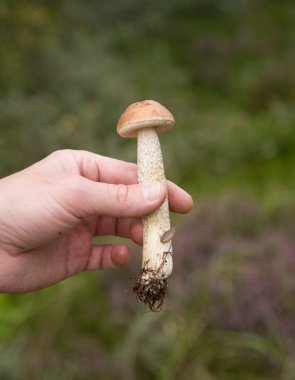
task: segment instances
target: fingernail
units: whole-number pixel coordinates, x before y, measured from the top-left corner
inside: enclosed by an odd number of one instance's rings
[[[161,191],[163,187],[163,185],[159,182],[153,182],[155,183],[148,184],[144,184],[143,187],[143,195],[144,199],[148,202],[153,202],[159,199]]]

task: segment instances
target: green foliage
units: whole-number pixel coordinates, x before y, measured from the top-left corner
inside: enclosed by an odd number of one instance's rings
[[[273,177],[280,173],[283,186],[290,180],[294,184],[294,175],[288,169],[294,161],[294,77],[292,72],[294,53],[293,39],[294,30],[288,1],[279,4],[269,1],[265,3],[243,2],[238,5],[230,0],[223,2],[211,1],[157,2],[130,1],[122,3],[116,2],[85,3],[80,1],[56,3],[4,2],[2,6],[2,34],[8,36],[3,46],[1,80],[6,83],[2,92],[0,128],[0,146],[4,163],[1,167],[2,176],[40,158],[53,150],[68,147],[91,150],[126,159],[135,160],[134,141],[123,140],[116,135],[115,126],[121,112],[130,102],[144,98],[155,98],[173,110],[177,123],[173,133],[161,136],[169,177],[179,181],[185,181],[192,190],[197,187],[207,192],[219,187],[216,182],[224,183],[225,188],[249,185],[254,191],[259,192],[261,180],[269,188],[273,187]],[[13,71],[14,63],[18,63],[20,75]],[[16,13],[19,32],[14,28]],[[9,52],[15,52],[18,57],[10,57]]]
[[[55,1],[3,0],[0,4],[0,175],[4,176],[38,160],[54,150],[64,148],[85,149],[126,160],[136,161],[135,141],[118,138],[115,128],[119,116],[128,103],[150,97],[165,104],[175,115],[176,125],[172,131],[161,136],[168,177],[182,184],[200,199],[199,218],[181,230],[175,252],[189,261],[189,265],[177,262],[166,311],[154,314],[146,313],[135,301],[130,291],[137,270],[98,274],[86,274],[32,295],[0,296],[0,378],[13,380],[24,379],[160,379],[244,380],[294,379],[294,346],[285,332],[294,317],[292,275],[293,261],[279,261],[280,253],[294,250],[294,218],[282,206],[294,204],[295,171],[294,88],[294,26],[292,1],[178,0],[76,1]],[[271,295],[257,285],[267,268],[264,262],[273,262],[280,278],[275,286],[278,303],[261,317],[259,308]],[[257,267],[253,296],[246,311],[242,291],[237,293],[236,285],[248,289],[241,279],[244,271],[252,272]],[[238,203],[225,202],[219,195],[234,191],[241,194]],[[258,212],[243,199],[246,195],[256,198],[262,206]],[[206,255],[212,259],[204,269],[199,261]],[[205,202],[211,194],[218,195],[217,201]],[[219,291],[215,295],[211,288],[215,283]],[[273,276],[264,282],[273,284]]]

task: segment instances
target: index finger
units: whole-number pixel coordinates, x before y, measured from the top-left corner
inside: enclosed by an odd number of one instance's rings
[[[192,210],[193,206],[193,200],[191,196],[184,190],[171,181],[167,181],[168,190],[169,202],[169,207],[171,211],[178,213],[187,213]]]
[[[74,151],[79,167],[81,175],[89,179],[105,183],[114,184],[122,184],[129,185],[137,183],[137,165],[133,163],[128,162],[112,158],[96,154],[91,152],[85,151]]]
[[[99,170],[100,176],[99,180],[105,183],[120,184],[124,184],[129,185],[138,183],[137,178],[137,165],[133,163],[120,160],[103,156],[98,156],[96,160],[99,166]]]

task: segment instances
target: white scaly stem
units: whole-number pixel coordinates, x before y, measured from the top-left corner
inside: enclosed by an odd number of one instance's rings
[[[147,269],[146,276],[153,276],[162,279],[167,278],[171,275],[173,266],[172,255],[172,245],[171,241],[163,243],[160,241],[163,234],[170,229],[168,196],[161,207],[151,214],[143,218],[143,249],[142,268]],[[166,184],[162,154],[157,132],[152,128],[144,128],[139,130],[137,138],[138,142],[138,154],[137,158],[138,166],[138,179],[139,183],[149,183],[158,181]]]

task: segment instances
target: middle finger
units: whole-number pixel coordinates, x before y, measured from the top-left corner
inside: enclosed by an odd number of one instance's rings
[[[118,218],[111,216],[99,216],[97,219],[95,231],[94,235],[97,236],[108,236],[108,235],[131,239],[137,244],[142,244],[143,240],[143,231],[141,218]]]

